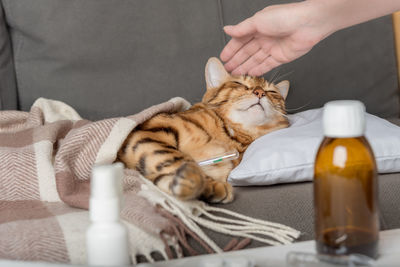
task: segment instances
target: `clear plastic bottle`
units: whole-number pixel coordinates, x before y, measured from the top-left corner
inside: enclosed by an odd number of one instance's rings
[[[377,251],[379,235],[379,224],[377,200],[377,175],[376,164],[372,150],[367,140],[364,136],[365,130],[365,107],[360,101],[336,101],[328,102],[324,107],[323,119],[324,137],[317,154],[314,171],[314,196],[316,244],[318,253],[336,255],[362,254],[373,258],[377,258]]]
[[[128,233],[126,228],[120,220],[122,189],[123,166],[120,162],[112,165],[97,166],[93,168],[91,184],[90,208],[89,209],[91,224],[88,229],[86,234],[87,252],[87,260],[89,265],[104,266],[121,266],[129,265],[130,261],[128,245]]]

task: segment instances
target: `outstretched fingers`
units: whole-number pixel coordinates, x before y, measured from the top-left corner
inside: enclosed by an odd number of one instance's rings
[[[282,62],[280,62],[273,57],[271,56],[267,57],[262,63],[254,67],[248,71],[248,74],[252,76],[260,76],[278,66],[282,64]]]
[[[226,34],[234,38],[240,38],[251,35],[255,34],[257,32],[257,28],[255,23],[253,17],[249,17],[251,18],[248,18],[236,25],[229,25],[224,27],[224,30]]]
[[[253,39],[253,40],[249,42],[240,49],[230,60],[226,62],[224,66],[227,71],[232,71],[235,69],[259,51],[260,47],[258,43]]]
[[[253,22],[252,18],[249,18],[234,26],[231,25],[223,27],[226,34],[232,37],[232,38],[225,47],[221,53],[220,57],[222,61],[226,62],[232,58],[236,53],[238,51],[251,40],[254,38],[254,35],[257,31],[255,24]]]
[[[264,62],[269,56],[269,53],[264,50],[260,49],[255,53],[246,61],[235,69],[232,72],[233,75],[242,75],[247,73],[252,69],[258,66]]]
[[[250,41],[254,38],[251,36],[246,36],[248,37],[238,38],[232,38],[226,45],[220,54],[220,57],[223,62],[227,62],[228,61],[242,48]]]

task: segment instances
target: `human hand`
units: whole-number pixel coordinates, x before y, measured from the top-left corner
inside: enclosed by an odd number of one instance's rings
[[[234,26],[228,26],[224,27],[224,31],[232,37],[219,56],[225,63],[225,69],[235,75],[248,74],[254,76],[259,76],[280,65],[295,60],[310,51],[313,46],[333,32],[329,25],[325,23],[323,18],[315,8],[315,5],[310,5],[306,2],[270,6],[258,12],[253,16]]]

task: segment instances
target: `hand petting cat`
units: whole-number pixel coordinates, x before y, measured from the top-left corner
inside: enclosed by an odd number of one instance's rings
[[[308,0],[297,3],[285,4],[269,6],[249,18],[234,26],[224,26],[225,33],[232,37],[219,56],[225,63],[225,69],[235,75],[241,75],[248,74],[254,76],[259,76],[282,64],[295,60],[308,52],[319,42],[336,31],[360,23],[391,13],[400,9],[400,0],[394,0],[380,1],[372,0]]]

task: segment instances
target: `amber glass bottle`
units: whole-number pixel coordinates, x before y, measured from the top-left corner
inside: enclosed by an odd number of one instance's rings
[[[379,232],[379,223],[377,201],[377,176],[376,165],[373,153],[367,140],[364,136],[365,128],[365,107],[360,101],[331,101],[324,106],[323,125],[325,137],[321,144],[316,157],[314,172],[314,191],[315,227],[317,251],[322,254],[345,255],[356,253],[365,255],[373,258],[377,258],[377,251]]]

